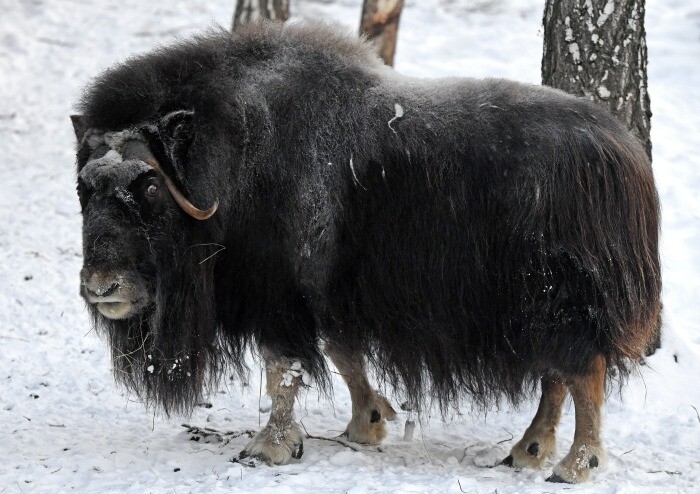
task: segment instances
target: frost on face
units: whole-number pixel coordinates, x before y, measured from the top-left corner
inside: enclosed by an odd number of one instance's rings
[[[151,166],[140,160],[128,160],[124,161],[121,154],[114,149],[110,149],[104,156],[89,161],[81,171],[79,177],[86,185],[92,188],[97,188],[110,184],[118,188],[126,189],[133,180],[141,174],[152,170]]]
[[[133,196],[133,195],[129,190],[122,187],[115,187],[115,193],[116,197],[122,201],[123,203],[134,207],[137,205],[136,201]]]
[[[129,140],[138,140],[146,142],[142,133],[135,129],[128,129],[118,132],[108,132],[103,135],[104,141],[110,148],[121,151],[125,142]]]
[[[280,384],[281,386],[285,386],[287,387],[292,386],[294,379],[300,377],[304,385],[310,385],[311,379],[310,375],[302,366],[301,362],[295,360],[291,365],[289,369],[283,374]]]
[[[121,131],[113,132],[104,132],[95,129],[91,129],[87,132],[86,139],[88,144],[92,150],[103,144],[116,151],[121,153],[125,142],[129,140],[137,140],[147,142],[142,132],[136,128],[130,128]]]
[[[111,185],[118,190],[125,191],[134,179],[143,173],[153,170],[151,166],[140,160],[128,160],[124,161],[121,154],[111,148],[105,155],[100,158],[88,161],[84,168],[80,171],[79,178],[89,187],[95,189]]]
[[[118,132],[109,132],[103,133],[96,130],[89,131],[86,137],[87,143],[93,151],[100,146],[106,146],[110,148],[103,156],[88,161],[78,176],[90,188],[108,187],[114,187],[121,199],[128,203],[132,198],[126,191],[130,183],[141,174],[152,170],[151,166],[140,160],[124,160],[123,153],[124,144],[128,141],[133,140],[145,141],[143,134],[135,129],[128,129]]]

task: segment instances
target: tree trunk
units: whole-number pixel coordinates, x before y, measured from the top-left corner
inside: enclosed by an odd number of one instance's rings
[[[404,0],[364,0],[360,28],[360,34],[366,36],[374,41],[378,48],[380,57],[389,65],[393,65],[393,61],[395,53],[400,16],[404,5]]]
[[[542,63],[542,84],[561,89],[575,95],[587,97],[609,108],[643,144],[651,161],[650,119],[652,115],[647,87],[647,50],[644,24],[645,0],[546,0],[544,15],[544,49]],[[647,349],[647,355],[651,355],[661,344],[661,318],[658,319],[655,338]]]
[[[542,78],[543,84],[561,89],[573,94],[590,98],[609,108],[642,142],[651,160],[650,121],[651,115],[649,95],[647,89],[647,50],[644,24],[645,0],[546,0],[544,15],[544,50],[542,64]]]
[[[289,18],[289,0],[236,0],[236,4],[232,24],[232,30],[242,23],[247,23],[256,19],[264,18],[284,22]]]

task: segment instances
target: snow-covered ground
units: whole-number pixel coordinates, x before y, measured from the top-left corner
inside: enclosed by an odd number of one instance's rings
[[[287,466],[249,468],[228,461],[246,444],[247,436],[232,439],[228,445],[191,439],[181,422],[228,431],[256,430],[268,417],[259,411],[259,368],[253,362],[250,384],[225,383],[211,400],[212,408],[200,408],[188,419],[154,417],[113,384],[107,347],[92,331],[77,288],[81,258],[79,206],[75,193],[73,135],[68,117],[81,88],[96,74],[117,60],[211,25],[229,23],[234,1],[175,0],[0,0],[0,493],[29,492],[307,492],[465,492],[469,493],[562,492],[700,492],[700,200],[700,97],[700,5],[694,0],[648,1],[647,23],[655,169],[663,205],[663,244],[665,321],[664,344],[621,395],[611,394],[604,411],[604,435],[610,459],[608,468],[594,472],[591,484],[574,486],[544,483],[549,471],[516,471],[502,466],[488,468],[504,456],[529,423],[536,403],[514,410],[507,407],[482,413],[465,408],[445,420],[427,416],[411,442],[403,441],[404,414],[392,425],[382,449],[358,446],[356,451],[328,440],[306,439],[304,458]],[[396,68],[407,74],[432,77],[448,75],[499,76],[539,83],[542,0],[408,0],[401,22]],[[332,437],[341,432],[350,417],[349,394],[338,381],[333,403],[309,390],[295,409],[310,435]],[[359,21],[360,0],[291,0],[295,18],[333,18],[354,32]],[[573,408],[569,402],[558,437],[559,459],[573,438]]]

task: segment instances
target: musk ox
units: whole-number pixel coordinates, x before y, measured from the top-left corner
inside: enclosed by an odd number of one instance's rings
[[[504,396],[514,403],[541,386],[541,401],[535,419],[503,463],[518,467],[540,467],[555,451],[555,427],[568,389],[575,405],[576,430],[572,448],[555,467],[550,481],[581,482],[605,459],[599,431],[606,378],[614,366],[622,377],[632,369],[655,334],[660,309],[659,206],[650,163],[639,143],[612,116],[591,103],[551,89],[495,79],[418,79],[401,76],[380,62],[368,44],[326,26],[257,25],[234,32],[212,32],[132,58],[104,72],[84,91],[76,117],[78,194],[82,205],[84,257],[80,290],[97,325],[111,343],[115,376],[150,405],[171,413],[188,412],[224,371],[245,371],[244,352],[251,347],[264,359],[272,405],[269,422],[241,452],[278,465],[302,455],[302,435],[292,416],[297,389],[312,379],[321,390],[330,386],[324,350],[350,387],[353,416],[345,431],[350,440],[376,445],[385,437],[385,421],[396,416],[388,400],[371,387],[364,370],[369,367],[413,402],[434,403],[444,410],[465,397],[485,406]]]

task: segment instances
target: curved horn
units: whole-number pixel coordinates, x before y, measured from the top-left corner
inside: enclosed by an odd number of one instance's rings
[[[198,220],[206,220],[212,217],[215,213],[219,203],[217,199],[212,206],[206,210],[201,210],[196,207],[180,192],[172,181],[167,175],[163,173],[166,185],[171,194],[182,210],[190,216]]]
[[[147,159],[146,162],[155,169],[161,172],[164,178],[166,185],[172,196],[176,202],[184,212],[195,219],[202,221],[211,218],[217,210],[219,202],[217,199],[214,204],[214,205],[206,210],[201,210],[194,206],[178,189],[170,178],[162,169],[157,161],[153,159]]]

